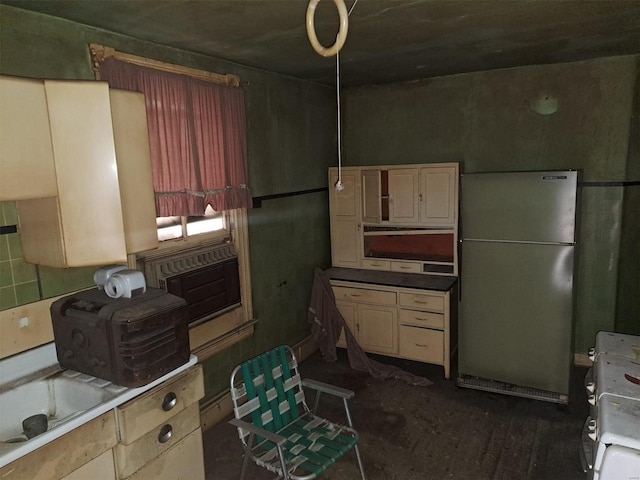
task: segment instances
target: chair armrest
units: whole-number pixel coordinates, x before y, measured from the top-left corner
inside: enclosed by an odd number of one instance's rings
[[[327,393],[343,398],[347,399],[351,399],[355,394],[353,391],[343,388],[335,386],[311,379],[302,379],[302,385],[304,386],[320,392]]]
[[[260,436],[280,446],[282,446],[286,442],[287,438],[277,434],[266,430],[244,421],[236,418],[234,418],[230,420],[229,419],[229,423],[239,428],[243,429]]]

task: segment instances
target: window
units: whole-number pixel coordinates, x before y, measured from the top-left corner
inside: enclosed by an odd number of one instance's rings
[[[212,99],[205,82],[239,88],[239,79],[236,75],[223,75],[170,64],[118,52],[111,48],[92,44],[90,50],[97,79],[101,79],[100,66],[108,58],[159,71],[197,79],[196,83],[190,82],[184,90],[174,89],[177,96],[169,101],[173,112],[182,111],[182,91],[199,101],[187,104],[186,110],[193,108],[195,114],[192,119],[184,120],[183,116],[170,113],[166,116],[154,118],[156,131],[161,131],[170,124],[172,129],[177,125],[183,135],[171,144],[160,145],[156,142],[156,158],[162,161],[154,163],[152,146],[152,165],[158,212],[168,215],[155,219],[161,244],[157,250],[137,254],[132,261],[141,270],[155,259],[180,256],[196,249],[213,245],[232,244],[237,255],[240,286],[241,306],[223,314],[215,320],[194,326],[190,331],[191,348],[200,359],[204,359],[252,334],[254,325],[252,303],[247,220],[247,207],[251,205],[251,197],[246,182],[246,147],[244,137],[245,124],[243,95],[240,88],[230,95],[228,91],[219,94],[222,102]],[[213,128],[204,127],[204,119],[209,120],[221,112],[226,122],[239,127],[239,134],[225,127],[220,131],[217,125]],[[182,155],[185,151],[196,171],[189,171],[182,168],[187,161],[176,167],[171,160]],[[211,171],[212,158],[224,157],[226,170],[215,169]],[[175,177],[190,179],[197,178],[196,185],[174,186]],[[114,87],[145,92],[140,86],[121,79],[124,83]],[[152,113],[159,111],[158,103],[148,100],[153,106]],[[243,163],[228,162],[228,158],[243,159]],[[182,208],[173,208],[172,202]],[[227,338],[232,331],[234,336]]]
[[[225,212],[215,212],[212,207],[208,205],[203,216],[183,216],[157,217],[156,222],[158,229],[158,237],[159,241],[173,240],[181,238],[193,237],[197,235],[208,234],[212,237],[229,235],[228,216]]]

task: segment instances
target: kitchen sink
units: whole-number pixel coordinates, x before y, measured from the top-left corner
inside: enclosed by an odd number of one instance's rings
[[[118,395],[124,388],[113,385],[107,381],[72,371],[56,369],[58,371],[46,372],[41,377],[19,380],[11,384],[0,387],[0,443],[18,443],[28,440],[23,431],[22,421],[31,416],[38,414],[46,414],[48,421],[48,430],[56,428],[87,411]]]
[[[0,477],[4,472],[3,468],[10,463],[55,440],[103,414],[144,393],[197,363],[197,356],[191,355],[188,362],[169,373],[141,387],[132,388],[116,385],[108,381],[75,371],[63,369],[57,361],[55,346],[53,342],[10,357],[0,359]],[[41,413],[47,416],[47,430],[28,439],[23,430],[22,421]]]

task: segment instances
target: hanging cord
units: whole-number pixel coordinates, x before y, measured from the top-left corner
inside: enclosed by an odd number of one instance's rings
[[[340,63],[339,48],[336,54],[336,88],[337,110],[337,137],[338,159],[338,180],[335,186],[336,191],[339,192],[343,191],[345,187],[342,181],[342,162],[341,149],[342,151],[341,142],[341,112],[340,89]],[[348,12],[348,16],[351,14],[358,0],[355,0]]]
[[[345,5],[344,0],[333,0],[338,10],[340,19],[340,27],[336,36],[336,40],[331,47],[326,48],[321,45],[318,40],[315,31],[314,20],[316,7],[320,0],[309,0],[306,15],[306,26],[307,34],[312,46],[317,53],[325,57],[329,56],[336,55],[336,89],[337,111],[337,131],[338,165],[338,180],[335,185],[336,191],[340,192],[344,190],[344,186],[342,182],[341,133],[340,83],[339,52],[346,40],[348,29],[348,18],[359,0],[355,0],[348,12]]]
[[[340,90],[340,71],[339,67],[340,63],[339,58],[339,50],[336,54],[336,87],[337,109],[337,131],[338,165],[338,181],[335,186],[336,191],[340,192],[344,190],[344,186],[342,182],[341,169],[342,171],[341,143],[341,113]]]

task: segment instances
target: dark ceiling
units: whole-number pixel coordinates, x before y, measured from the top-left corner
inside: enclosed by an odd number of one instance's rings
[[[383,83],[501,68],[582,60],[599,57],[640,53],[640,1],[550,0],[358,0],[350,15],[347,41],[340,53],[341,84],[346,86]],[[308,41],[305,26],[306,0],[1,0],[3,4],[44,13],[156,43],[233,61],[245,65],[326,84],[335,85],[335,57],[325,58],[315,53]],[[325,46],[332,44],[338,28],[338,14],[333,1],[325,0],[318,3],[315,20],[318,37]],[[346,0],[347,9],[352,7],[354,0]]]

